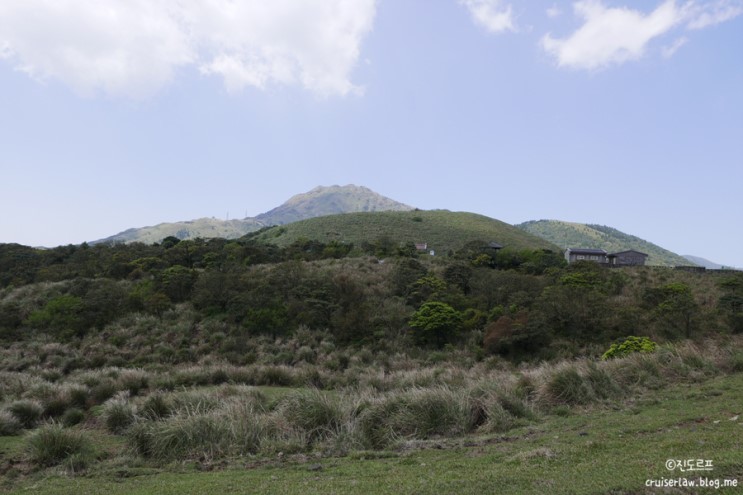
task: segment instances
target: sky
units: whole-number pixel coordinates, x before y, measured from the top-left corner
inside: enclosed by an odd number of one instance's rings
[[[314,186],[357,184],[418,208],[477,212],[512,224],[544,218],[607,225],[679,253],[701,256],[729,266],[743,265],[743,0],[593,0],[571,1],[461,0],[33,0],[1,0],[0,5],[0,241],[50,247],[101,239],[129,228],[204,217],[237,218],[257,215]]]

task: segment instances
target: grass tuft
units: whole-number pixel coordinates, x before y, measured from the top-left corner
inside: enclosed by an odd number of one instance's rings
[[[102,417],[107,429],[113,433],[119,434],[123,433],[133,424],[136,419],[135,411],[133,406],[128,401],[125,397],[116,397],[106,402],[103,407]]]
[[[43,413],[43,408],[41,404],[36,401],[28,400],[19,400],[9,404],[8,411],[19,421],[23,428],[33,428],[39,421]]]
[[[546,397],[549,402],[553,404],[578,405],[587,404],[591,402],[594,398],[593,392],[584,379],[579,373],[575,366],[568,366],[556,371],[548,380],[546,384]]]
[[[45,467],[57,465],[66,460],[71,460],[76,471],[82,470],[93,458],[92,443],[82,432],[65,428],[58,424],[51,424],[42,427],[33,432],[27,439],[27,449],[32,462],[38,466]]]

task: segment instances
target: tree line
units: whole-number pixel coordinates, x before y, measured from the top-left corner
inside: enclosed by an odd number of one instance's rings
[[[0,340],[21,341],[46,336],[63,343],[106,334],[106,329],[134,313],[161,317],[175,311],[190,311],[197,322],[218,321],[226,330],[224,351],[238,361],[250,337],[286,338],[299,329],[328,332],[338,345],[398,346],[431,349],[449,346],[468,348],[479,355],[496,354],[516,360],[603,352],[614,340],[633,335],[649,335],[661,341],[743,331],[743,273],[723,276],[684,273],[650,267],[610,270],[589,262],[566,265],[561,254],[543,250],[494,250],[483,242],[470,242],[458,251],[435,257],[419,254],[414,246],[382,237],[359,246],[302,239],[285,248],[258,241],[252,235],[236,240],[214,239],[180,240],[172,236],[157,244],[82,245],[40,249],[12,244],[0,245]]]

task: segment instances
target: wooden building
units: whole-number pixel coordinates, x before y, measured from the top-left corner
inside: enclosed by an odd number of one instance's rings
[[[578,261],[591,261],[603,264],[607,263],[607,252],[602,249],[576,248],[568,248],[565,252],[565,257],[569,264]]]
[[[644,253],[634,250],[629,250],[625,251],[619,252],[607,255],[608,263],[613,266],[644,266],[646,262],[648,255]]]
[[[568,248],[565,252],[565,257],[569,264],[579,261],[589,261],[612,267],[631,266],[641,266],[645,265],[648,255],[644,253],[634,250],[629,250],[613,253],[608,253],[602,249],[580,248]]]

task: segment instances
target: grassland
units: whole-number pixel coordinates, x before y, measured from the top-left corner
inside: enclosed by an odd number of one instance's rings
[[[652,354],[637,354],[623,359],[597,362],[585,358],[516,369],[496,360],[465,368],[451,360],[427,365],[401,356],[385,363],[369,362],[337,373],[359,373],[356,386],[331,388],[246,386],[252,369],[214,365],[158,371],[107,369],[76,372],[67,377],[33,370],[3,374],[4,425],[23,403],[35,402],[48,412],[63,398],[87,396],[84,421],[64,428],[46,419],[18,434],[0,436],[0,489],[8,493],[61,494],[320,493],[439,493],[588,494],[713,493],[699,489],[669,490],[648,489],[645,481],[669,478],[736,480],[743,478],[743,402],[743,341],[734,339],[718,343],[669,345]],[[89,439],[87,449],[63,453],[55,460],[41,462],[34,445],[42,431],[66,432]],[[666,470],[667,459],[710,459],[714,468],[708,472],[685,473]],[[113,410],[131,411],[130,422],[111,421]],[[113,398],[92,406],[104,385]]]
[[[503,222],[484,216],[471,213],[440,210],[419,211],[375,212],[353,213],[321,217],[305,220],[274,228],[260,235],[259,239],[284,247],[302,238],[317,240],[326,243],[333,241],[352,244],[359,246],[364,242],[374,242],[381,238],[385,237],[397,243],[426,243],[430,249],[443,254],[450,250],[458,250],[470,241],[496,242],[506,247],[516,249],[545,249],[560,250],[555,245]]]
[[[7,493],[61,494],[171,494],[228,493],[324,494],[471,493],[554,494],[739,493],[737,489],[705,490],[659,490],[646,487],[646,481],[670,478],[743,480],[743,421],[738,418],[743,408],[743,374],[715,378],[702,384],[680,384],[661,391],[649,391],[622,404],[607,404],[550,416],[538,424],[514,429],[506,434],[414,444],[395,452],[360,452],[350,457],[318,459],[301,455],[233,465],[207,473],[193,464],[167,469],[109,467],[82,477],[71,477],[47,472],[19,484]],[[715,467],[709,472],[686,474],[665,469],[666,459],[710,459]],[[7,456],[20,449],[19,439],[3,439],[1,454]]]

